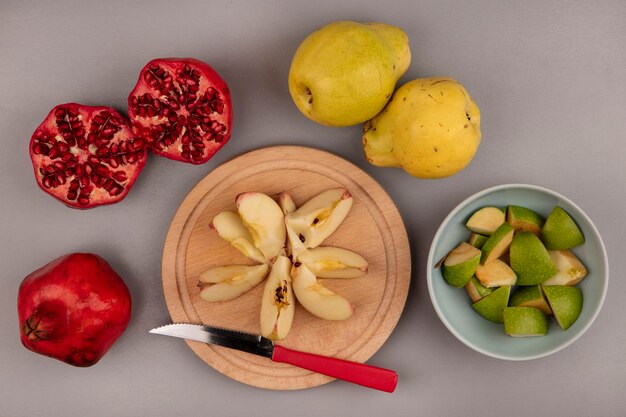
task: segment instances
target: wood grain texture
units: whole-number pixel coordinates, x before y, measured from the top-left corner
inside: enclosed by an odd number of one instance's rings
[[[173,219],[165,242],[162,264],[163,284],[166,301],[173,322],[202,323],[256,333],[260,333],[259,315],[263,283],[236,299],[225,302],[208,303],[199,298],[198,275],[207,269],[221,265],[253,263],[209,228],[210,221],[219,211],[235,208],[235,197],[242,192],[259,191],[274,197],[284,191],[289,192],[298,206],[322,191],[339,186],[347,188],[354,197],[353,207],[344,222],[323,244],[347,248],[364,256],[370,264],[367,276],[353,279],[323,279],[324,285],[349,299],[356,307],[355,314],[348,320],[336,322],[318,319],[298,305],[288,338],[277,343],[289,348],[361,362],[367,361],[382,345],[394,329],[405,304],[411,278],[411,255],[405,228],[398,211],[386,192],[368,175],[350,162],[324,151],[296,146],[278,146],[253,151],[242,155],[218,167],[197,184],[182,203]],[[187,341],[192,350],[208,364],[220,372],[240,382],[263,388],[283,390],[308,388],[331,382],[331,378],[288,365],[274,363],[268,359],[216,346]]]

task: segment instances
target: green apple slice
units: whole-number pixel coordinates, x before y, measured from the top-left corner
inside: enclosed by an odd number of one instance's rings
[[[547,334],[548,330],[548,322],[546,317],[542,311],[536,308],[530,307],[508,307],[503,310],[503,319],[505,332],[509,335],[515,337],[543,336]]]
[[[527,231],[539,236],[544,223],[543,219],[539,214],[528,208],[514,205],[510,205],[507,209],[506,217],[506,221],[513,226],[516,231]]]
[[[499,259],[497,259],[484,265],[480,265],[475,271],[475,275],[483,286],[490,288],[498,287],[508,285],[515,285],[517,277],[514,271],[506,263]]]
[[[583,298],[581,290],[577,287],[571,286],[552,285],[548,286],[541,286],[554,315],[559,324],[563,330],[567,330],[578,318],[582,310]]]
[[[558,271],[554,276],[543,282],[543,285],[577,285],[587,274],[587,270],[580,260],[569,250],[549,250],[548,252],[551,259],[555,265]]]
[[[502,223],[491,235],[484,244],[482,248],[481,264],[486,264],[499,258],[505,254],[509,249],[514,233],[513,227],[507,223]]]
[[[487,236],[472,232],[468,241],[469,244],[479,249],[481,249],[488,238],[488,236]]]
[[[457,287],[462,287],[466,285],[469,280],[474,274],[479,264],[481,255],[481,251],[473,246],[465,242],[463,242],[447,255],[443,265],[443,276],[450,285]]]
[[[556,274],[557,270],[549,255],[547,250],[537,236],[530,232],[519,232],[514,237],[510,246],[510,265],[517,275],[517,285],[533,285],[541,283]]]
[[[490,236],[499,226],[505,222],[505,214],[500,208],[494,207],[484,207],[473,213],[466,223],[466,227],[475,233]]]
[[[481,299],[490,294],[494,291],[494,289],[483,286],[477,278],[474,276],[470,278],[470,279],[466,285],[465,288],[472,302],[476,302]]]
[[[533,285],[535,286],[519,287],[511,296],[509,305],[513,307],[532,307],[540,310],[547,315],[552,315],[552,312],[545,298],[540,285]]]
[[[478,301],[472,304],[473,309],[479,313],[480,315],[488,320],[499,323],[503,323],[503,311],[507,306],[511,288],[510,286],[502,286]]]
[[[542,238],[547,249],[564,250],[583,244],[585,239],[581,231],[575,222],[565,210],[558,206],[556,206],[546,220],[541,233]]]

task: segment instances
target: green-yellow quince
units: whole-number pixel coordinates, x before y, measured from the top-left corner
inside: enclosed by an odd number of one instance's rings
[[[386,167],[401,167],[413,176],[420,178],[441,178],[451,176],[466,167],[473,158],[481,141],[480,120],[480,110],[464,87],[457,81],[451,78],[438,77],[416,79],[405,84],[398,89],[383,111],[364,125],[363,144],[366,157],[374,165]]]
[[[308,118],[321,124],[329,126],[349,126],[362,123],[372,118],[382,110],[392,95],[397,81],[407,71],[411,59],[408,38],[402,29],[382,23],[360,23],[349,21],[337,21],[329,24],[308,35],[298,48],[292,61],[289,73],[289,91],[299,110]]]

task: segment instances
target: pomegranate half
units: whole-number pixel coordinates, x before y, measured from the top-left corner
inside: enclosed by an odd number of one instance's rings
[[[30,155],[38,185],[46,192],[70,207],[82,209],[118,202],[126,196],[146,162],[147,155],[145,141],[133,135],[127,121],[113,108],[88,106],[75,103],[67,103],[54,107],[32,136],[30,143]]]
[[[206,163],[230,138],[232,122],[232,108],[230,92],[226,83],[212,67],[205,63],[192,58],[164,58],[150,61],[141,71],[138,81],[128,99],[129,115],[134,133],[144,139],[155,154],[175,160],[196,164]]]

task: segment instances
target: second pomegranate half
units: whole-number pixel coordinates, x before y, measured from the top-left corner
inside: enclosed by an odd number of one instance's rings
[[[142,69],[137,84],[128,98],[129,111],[133,132],[148,142],[151,149],[155,154],[172,159],[195,164],[205,163],[227,142],[231,134],[232,118],[232,107],[230,94],[227,84],[212,67],[198,60],[190,58],[165,58],[152,60]]]

